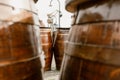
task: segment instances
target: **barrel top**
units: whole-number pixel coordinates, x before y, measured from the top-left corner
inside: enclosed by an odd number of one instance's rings
[[[65,3],[65,7],[67,11],[72,12],[72,13],[77,11],[78,7],[80,7],[78,8],[82,10],[92,6],[96,6],[104,3],[110,0],[66,0]]]
[[[74,12],[77,10],[77,5],[78,5],[83,2],[85,2],[85,0],[66,0],[65,3],[65,7],[67,11]]]

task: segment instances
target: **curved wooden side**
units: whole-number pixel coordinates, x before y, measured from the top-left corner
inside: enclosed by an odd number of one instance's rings
[[[43,27],[45,28],[40,28],[40,36],[43,52],[44,50],[45,58],[45,66],[44,70],[46,71],[51,70],[51,66],[53,53],[52,46],[52,41],[51,30],[48,28]]]
[[[59,70],[60,70],[63,57],[66,44],[68,37],[68,35],[69,29],[61,28],[62,29],[58,29],[57,32],[57,36],[54,47],[53,52],[54,50],[54,54],[56,65],[56,69]]]
[[[16,23],[9,24],[6,22],[4,23],[0,23],[0,55],[0,80],[34,80],[43,80],[41,68],[41,63],[39,58],[39,54],[41,54],[38,49],[39,49],[38,44],[39,43],[35,41],[39,38],[38,37],[36,34],[36,31],[33,25],[16,22]]]
[[[119,64],[120,57],[119,59],[120,53],[119,55],[120,49],[120,28],[120,22],[117,22],[117,26],[116,27],[116,22],[103,22],[99,23],[95,23],[79,25],[75,25],[71,28],[70,33],[68,37],[68,42],[66,45],[65,54],[62,65],[60,79],[58,80],[119,80],[120,78],[119,73],[120,75],[119,67],[120,69],[120,62]]]

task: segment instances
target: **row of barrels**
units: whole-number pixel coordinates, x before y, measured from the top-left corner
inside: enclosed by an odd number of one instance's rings
[[[55,59],[56,67],[57,70],[60,70],[61,65],[64,53],[65,45],[67,40],[69,29],[70,28],[57,28],[57,29],[54,33],[53,31],[53,36],[51,35],[52,31],[51,31],[50,27],[40,27],[40,37],[42,48],[44,52],[45,58],[45,66],[44,70],[46,71],[51,70],[52,59],[54,55]]]

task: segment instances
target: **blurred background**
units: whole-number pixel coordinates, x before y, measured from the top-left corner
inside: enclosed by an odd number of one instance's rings
[[[54,16],[57,18],[56,21],[57,26],[59,26],[59,20],[58,22],[59,18],[58,20],[59,16],[59,5],[60,7],[60,17],[61,15],[60,20],[60,27],[70,27],[71,23],[71,17],[72,13],[66,11],[65,8],[65,1],[61,0],[38,0],[38,3],[37,1],[36,6],[38,10],[39,19],[42,20],[45,25],[45,26],[49,26],[48,25],[47,21],[48,17],[47,15],[51,13],[55,14],[53,13],[57,12],[58,13]]]

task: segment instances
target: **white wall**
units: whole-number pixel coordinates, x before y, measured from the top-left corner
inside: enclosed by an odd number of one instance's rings
[[[43,21],[47,28],[48,25],[47,20],[48,19],[47,14],[48,14],[55,11],[55,10],[59,10],[59,5],[57,0],[53,0],[52,3],[52,7],[49,6],[51,0],[39,0],[36,5],[38,10],[39,16],[39,18]],[[71,23],[71,17],[72,13],[67,12],[65,9],[65,0],[59,0],[60,2],[61,8],[60,6],[62,15],[61,20],[61,26],[59,27],[70,27]],[[57,23],[59,23],[58,20],[58,12],[56,16],[57,16]]]

